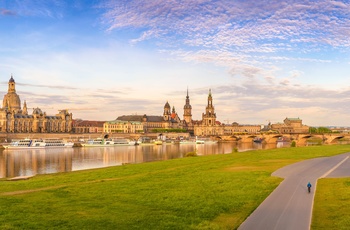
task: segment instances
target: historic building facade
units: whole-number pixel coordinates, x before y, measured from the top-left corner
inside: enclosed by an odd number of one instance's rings
[[[261,125],[245,125],[243,124],[241,125],[236,122],[233,123],[229,125],[225,125],[224,130],[224,135],[231,135],[244,133],[255,134],[260,132],[262,127]]]
[[[190,134],[194,134],[194,123],[192,119],[192,105],[191,107],[190,102],[188,90],[187,88],[187,93],[184,107],[183,122],[182,120],[183,128],[186,129]]]
[[[4,94],[3,105],[0,111],[0,132],[15,133],[62,133],[71,132],[72,128],[72,113],[69,113],[68,110],[60,110],[58,114],[51,116],[48,115],[39,108],[34,108],[32,114],[28,114],[27,104],[25,100],[23,104],[23,110],[21,107],[21,101],[19,96],[16,92],[16,85],[15,81],[12,76],[11,77],[8,83],[8,92],[5,96]]]
[[[202,114],[202,120],[198,121],[193,121],[194,123],[194,135],[199,136],[204,136],[223,135],[224,133],[224,125],[223,125],[218,121],[216,121],[216,115],[215,110],[213,104],[213,100],[211,92],[209,89],[209,93],[207,101],[207,105],[205,111],[206,112]]]
[[[105,123],[106,131],[109,126],[113,124],[124,124],[126,125],[122,130],[130,130],[130,132],[134,132],[139,133],[141,132],[140,128],[142,128],[144,133],[152,132],[152,130],[157,129],[166,129],[183,128],[183,124],[176,111],[174,106],[171,110],[171,106],[167,101],[165,105],[164,104],[163,116],[147,115],[146,114],[142,115],[127,115],[119,116],[116,120]],[[135,126],[135,128],[125,128],[126,126]],[[122,132],[120,128],[118,132]],[[112,131],[109,128],[108,131]]]
[[[102,133],[103,131],[105,121],[93,121],[89,120],[75,119],[77,120],[73,120],[73,124],[72,131],[74,133]]]
[[[116,120],[114,121],[108,121],[104,123],[103,128],[103,132],[106,133],[143,133],[144,131],[142,122],[138,121],[126,121]]]
[[[300,134],[309,132],[309,126],[305,125],[302,124],[302,120],[299,118],[285,118],[283,122],[283,123],[272,124],[271,126],[271,130],[276,131],[279,133],[284,134],[289,134],[298,133]]]

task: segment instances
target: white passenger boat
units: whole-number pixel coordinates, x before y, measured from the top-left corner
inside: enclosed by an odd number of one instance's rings
[[[196,144],[204,144],[206,142],[203,140],[197,139],[196,142]]]
[[[82,143],[80,144],[84,147],[109,147],[114,146],[114,141],[110,139],[98,138],[96,139],[90,139],[85,142],[86,143]]]
[[[113,139],[115,147],[116,146],[122,146],[129,145],[131,146],[136,145],[136,141],[123,138],[115,138],[117,139]]]
[[[180,142],[178,143],[183,144],[195,144],[197,143],[193,140],[180,140]]]
[[[12,142],[8,145],[4,145],[5,150],[6,149],[17,149],[36,148],[56,148],[61,147],[59,148],[69,147],[73,147],[74,143],[72,142],[65,141],[61,139],[33,139],[25,138],[27,139],[22,139],[12,140]]]

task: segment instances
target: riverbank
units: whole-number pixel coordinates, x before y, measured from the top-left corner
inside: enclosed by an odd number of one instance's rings
[[[185,158],[140,164],[130,164],[109,168],[36,176],[27,180],[11,181],[0,180],[0,229],[6,229],[74,229],[214,229],[236,229],[244,220],[278,185],[283,179],[271,176],[272,172],[286,165],[306,159],[334,155],[350,151],[350,145],[333,145],[331,146],[321,146],[250,151],[242,153],[225,154]]]

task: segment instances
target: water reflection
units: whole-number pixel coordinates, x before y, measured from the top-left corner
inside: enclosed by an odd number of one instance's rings
[[[182,158],[186,153],[196,151],[198,155],[206,155],[227,153],[231,153],[236,149],[239,151],[243,151],[257,149],[268,149],[284,146],[276,146],[276,144],[271,145],[258,143],[240,143],[233,142],[229,143],[199,144],[201,145],[190,144],[173,144],[155,145],[133,146],[100,147],[82,148],[46,149],[10,150],[0,150],[0,178],[23,176],[29,176],[39,174],[46,174],[60,172],[66,172],[86,169],[107,167],[131,163],[137,163]]]

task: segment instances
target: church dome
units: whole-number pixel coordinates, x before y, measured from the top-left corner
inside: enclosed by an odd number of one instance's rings
[[[3,107],[10,108],[15,110],[19,110],[21,109],[21,105],[20,98],[16,93],[8,93],[4,96],[3,103]]]
[[[17,95],[15,88],[15,83],[12,74],[8,84],[8,92],[5,96],[4,94],[3,104],[3,108],[9,109],[13,111],[13,110],[17,112],[21,110],[21,104],[19,95]]]
[[[40,108],[36,108],[33,110],[33,114],[38,114],[39,115],[43,113],[41,109]]]

